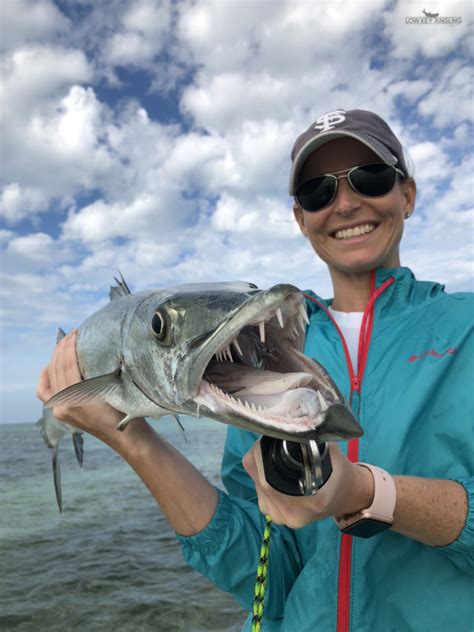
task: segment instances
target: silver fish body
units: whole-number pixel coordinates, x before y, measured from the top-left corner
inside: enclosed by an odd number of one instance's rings
[[[45,404],[46,409],[58,405],[85,405],[102,399],[125,414],[118,427],[122,431],[131,419],[142,416],[158,418],[168,414],[183,414],[213,418],[219,421],[278,438],[302,442],[311,439],[322,441],[346,440],[361,435],[362,430],[333,381],[322,366],[303,354],[307,318],[303,294],[293,285],[281,284],[262,291],[252,284],[240,282],[183,285],[131,294],[123,279],[111,291],[111,302],[93,314],[78,328],[77,355],[83,381],[58,393]]]

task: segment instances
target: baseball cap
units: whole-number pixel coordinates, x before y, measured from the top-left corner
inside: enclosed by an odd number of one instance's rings
[[[367,146],[386,164],[398,167],[408,176],[408,172],[404,157],[402,145],[386,122],[379,116],[372,112],[358,109],[348,110],[338,109],[322,115],[305,131],[296,140],[291,153],[292,165],[290,174],[289,193],[293,195],[298,184],[300,171],[307,157],[318,148],[328,142],[343,137],[349,137],[354,138]]]

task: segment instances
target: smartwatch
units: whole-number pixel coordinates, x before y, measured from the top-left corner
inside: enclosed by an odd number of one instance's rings
[[[384,470],[378,466],[362,463],[356,463],[370,470],[373,476],[374,482],[374,495],[372,503],[369,507],[352,514],[335,518],[336,523],[342,533],[364,538],[369,538],[390,528],[393,524],[393,517],[396,501],[396,487],[393,478]]]

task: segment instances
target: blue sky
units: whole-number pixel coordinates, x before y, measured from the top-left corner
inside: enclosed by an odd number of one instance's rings
[[[37,374],[50,358],[57,326],[74,327],[106,300],[108,287],[118,268],[135,290],[178,282],[242,279],[265,286],[285,280],[330,296],[329,276],[293,223],[287,188],[290,151],[295,137],[322,113],[335,109],[359,107],[376,111],[389,122],[411,154],[418,186],[417,209],[406,226],[401,262],[413,269],[417,277],[445,282],[448,291],[473,290],[473,181],[472,128],[473,94],[472,61],[474,43],[472,2],[431,0],[427,11],[461,18],[461,24],[407,24],[407,16],[423,16],[419,2],[389,1],[218,0],[169,2],[157,0],[3,0],[1,10],[2,40],[2,152],[0,229],[2,294],[1,381],[1,423],[35,421],[40,415],[40,404],[35,398]]]

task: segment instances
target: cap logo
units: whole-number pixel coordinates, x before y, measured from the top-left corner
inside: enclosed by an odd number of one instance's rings
[[[317,124],[314,125],[314,129],[320,130],[322,132],[328,131],[332,129],[337,125],[345,121],[346,119],[344,110],[336,110],[325,114],[319,117],[316,121]]]

